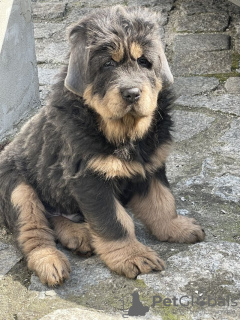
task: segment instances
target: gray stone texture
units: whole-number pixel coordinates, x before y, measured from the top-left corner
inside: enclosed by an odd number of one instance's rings
[[[66,61],[66,56],[69,48],[67,43],[65,42],[67,41],[53,42],[48,42],[45,40],[37,40],[36,43],[36,48],[37,62],[42,64],[45,63],[64,64]]]
[[[214,12],[210,13],[202,13],[195,15],[188,15],[182,14],[179,18],[176,29],[179,32],[189,31],[190,32],[219,32],[224,31],[227,29],[229,22],[229,16],[227,13],[223,12],[219,13]]]
[[[41,86],[48,85],[52,85],[56,80],[56,76],[59,71],[59,68],[57,67],[53,69],[47,68],[45,66],[45,68],[40,65],[38,68],[39,85]]]
[[[169,12],[172,8],[174,1],[175,0],[163,0],[159,1],[153,0],[128,0],[128,5],[131,6],[146,6],[146,7],[158,9],[158,10],[166,12],[166,11]]]
[[[194,136],[202,131],[207,129],[215,119],[214,117],[209,117],[203,114],[196,112],[192,112],[176,110],[173,114],[174,125],[174,129],[173,133],[174,141],[181,141],[192,138]]]
[[[63,40],[66,36],[66,24],[64,23],[47,23],[35,22],[34,25],[34,35],[35,39],[48,39],[54,37],[54,39],[59,40]]]
[[[235,48],[239,54],[240,52],[240,24],[238,24],[235,26],[236,32],[235,47]]]
[[[187,53],[193,51],[215,51],[226,50],[230,49],[230,38],[228,35],[224,34],[197,34],[193,35],[192,34],[188,35],[178,35],[175,37],[174,44],[174,51],[180,53],[178,52],[183,52]]]
[[[225,89],[226,89],[228,93],[233,94],[240,94],[240,77],[231,77],[229,78],[228,78],[225,84]]]
[[[174,75],[177,76],[197,75],[210,74],[227,73],[231,72],[231,52],[227,50],[225,51],[206,52],[202,51],[180,52],[176,52],[174,55],[172,70]]]
[[[48,3],[46,3],[36,2],[32,4],[33,10],[33,18],[37,20],[38,20],[59,19],[64,17],[66,14],[67,6],[67,2],[52,1]]]
[[[196,95],[205,93],[210,92],[217,88],[219,84],[219,80],[213,77],[206,77],[196,76],[194,77],[175,77],[173,86],[177,97],[183,95]]]
[[[214,316],[218,319],[231,319],[240,317],[240,309],[231,307],[234,301],[239,301],[240,271],[239,264],[240,252],[240,245],[235,243],[221,242],[217,243],[208,242],[194,245],[188,250],[172,256],[167,260],[169,267],[164,274],[157,274],[141,275],[140,278],[149,286],[153,288],[156,292],[160,292],[163,297],[167,297],[171,299],[176,296],[177,300],[176,304],[180,305],[180,298],[185,307],[186,312],[193,320],[214,319],[212,310],[215,301],[217,306],[214,310]],[[225,298],[225,305],[219,306],[216,301],[221,298]],[[227,310],[234,315],[232,318],[224,317]],[[196,307],[196,310],[187,311],[192,304]],[[228,299],[233,300],[228,305]],[[188,319],[186,314],[184,319]],[[202,309],[204,308],[204,314]]]
[[[225,144],[220,147],[221,153],[222,151],[225,155],[226,156],[231,156],[238,159],[237,161],[239,161],[240,155],[240,151],[239,153],[240,147],[240,119],[238,118],[236,119],[235,119],[231,122],[230,127],[224,134],[220,139],[220,141],[223,141],[224,143]]]
[[[230,49],[230,37],[225,34],[198,34],[192,35],[176,35],[174,41],[173,50],[174,54],[173,65],[173,73],[177,76],[181,75],[212,74],[228,72],[231,72],[231,54]]]
[[[27,0],[14,0],[13,3],[9,2],[7,7],[3,7],[5,2],[0,3],[1,19],[0,27],[1,31],[6,30],[1,36],[0,41],[0,102],[0,141],[13,133],[16,125],[28,115],[30,111],[35,109],[40,105],[38,87],[37,68],[34,44],[33,26],[31,18],[31,13],[30,2]]]
[[[224,95],[206,96],[183,96],[179,98],[176,102],[178,105],[191,107],[194,108],[205,108],[216,111],[220,111],[225,113],[237,115],[239,116],[240,114],[240,97],[239,95],[229,94],[222,94]]]
[[[210,13],[215,12],[220,13],[225,12],[229,10],[233,13],[239,13],[240,9],[239,8],[228,1],[224,0],[194,0],[194,6],[193,4],[193,0],[184,0],[180,2],[180,9],[186,13],[186,14],[191,15],[202,13]]]
[[[72,320],[76,320],[80,319],[83,320],[121,320],[123,316],[119,315],[111,315],[104,313],[92,310],[89,310],[81,308],[74,308],[70,309],[60,309],[53,312],[47,315],[40,319],[41,320],[67,320],[65,319]]]
[[[14,246],[0,242],[0,280],[1,280],[3,276],[7,274],[12,267],[22,258],[22,256],[17,248]]]

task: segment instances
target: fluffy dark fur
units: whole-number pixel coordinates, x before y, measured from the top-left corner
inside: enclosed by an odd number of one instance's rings
[[[133,279],[139,274],[162,269],[164,264],[150,248],[144,246],[136,240],[133,222],[123,207],[128,207],[149,229],[161,241],[194,242],[204,239],[204,233],[194,220],[176,215],[174,199],[171,194],[165,172],[165,162],[172,139],[170,132],[172,121],[169,113],[173,97],[168,85],[172,78],[159,40],[157,18],[145,10],[125,10],[121,7],[115,7],[107,10],[99,10],[71,27],[69,35],[71,46],[69,65],[60,73],[58,82],[53,86],[49,104],[29,121],[10,145],[0,154],[0,212],[9,228],[15,228],[18,234],[18,243],[27,260],[28,266],[38,274],[42,282],[51,285],[59,284],[69,276],[70,267],[66,257],[54,247],[56,237],[64,246],[83,254],[89,254],[94,250],[111,269]],[[71,222],[73,215],[79,223]]]

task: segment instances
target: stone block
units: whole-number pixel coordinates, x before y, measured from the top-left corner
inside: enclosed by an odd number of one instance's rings
[[[240,119],[234,119],[232,122],[230,127],[224,134],[221,138],[220,141],[226,143],[220,149],[222,153],[223,153],[227,156],[231,156],[240,158]]]
[[[184,52],[186,53],[190,51],[213,51],[226,50],[230,49],[230,36],[229,36],[225,34],[191,34],[189,35],[178,35],[175,37],[174,46],[174,51],[177,52]]]
[[[36,20],[44,20],[55,19],[59,19],[63,18],[66,14],[67,6],[67,2],[60,3],[58,2],[54,2],[50,1],[52,2],[39,2],[33,3],[33,19]]]
[[[235,94],[240,94],[240,77],[232,77],[228,78],[225,84],[225,87],[228,93]]]
[[[210,127],[211,123],[213,122],[215,118],[214,117],[210,117],[200,113],[196,112],[192,112],[176,110],[173,114],[174,126],[174,130],[173,135],[174,141],[182,141],[188,139],[190,139],[199,133],[205,130]]]
[[[216,13],[217,12],[214,12],[210,13],[206,13],[195,15],[185,15],[185,14],[179,17],[177,24],[176,31],[181,32],[185,31],[196,32],[220,32],[225,30],[228,26],[229,20],[229,16],[228,14],[224,12]]]
[[[14,247],[14,246],[0,242],[0,279],[16,264],[20,259],[21,261],[22,256],[19,251],[19,250]]]
[[[181,4],[180,9],[186,13],[190,15],[198,14],[200,13],[219,12],[226,12],[226,9],[232,4],[226,0],[211,0],[213,1],[205,0],[183,0]]]
[[[175,77],[173,86],[177,96],[184,95],[195,95],[212,91],[213,90],[219,85],[219,80],[213,77],[201,77],[196,76],[194,77]]]
[[[144,6],[152,8],[156,7],[159,9],[163,11],[170,11],[173,5],[174,1],[175,0],[163,0],[159,1],[153,0],[129,0],[128,3],[129,6]]]
[[[35,22],[34,25],[34,35],[35,39],[46,39],[53,38],[54,36],[54,41],[61,39],[66,39],[66,27],[65,23],[54,23],[50,22],[46,23]]]
[[[224,95],[208,96],[184,96],[180,97],[177,101],[177,105],[190,107],[195,108],[206,108],[215,111],[220,111],[224,113],[240,116],[240,97],[239,95],[227,94],[222,94]]]
[[[210,74],[227,73],[231,72],[231,53],[229,49],[224,51],[207,52],[201,51],[178,52],[174,54],[172,70],[174,76],[195,75]]]
[[[55,69],[45,68],[40,65],[38,66],[39,84],[41,86],[52,85],[55,81],[55,77],[58,72],[59,72],[59,68]]]
[[[69,48],[67,41],[53,42],[45,41],[45,39],[43,40],[38,40],[36,41],[36,45],[37,59],[38,63],[49,63],[62,64],[66,63],[66,58]]]

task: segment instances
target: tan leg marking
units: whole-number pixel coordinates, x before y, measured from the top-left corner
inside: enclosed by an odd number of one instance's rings
[[[12,204],[19,211],[18,220],[18,227],[19,235],[17,240],[27,260],[28,268],[36,272],[42,283],[52,286],[61,284],[65,279],[69,278],[70,268],[69,262],[63,253],[56,249],[53,232],[49,227],[48,222],[44,214],[44,208],[41,202],[32,187],[24,183],[22,183],[16,187],[12,193],[11,198]]]
[[[141,273],[148,273],[154,270],[159,271],[164,269],[164,262],[160,259],[155,251],[139,242],[138,241],[135,236],[134,225],[133,221],[119,202],[116,202],[117,214],[117,218],[128,231],[128,236],[126,239],[117,241],[108,241],[103,239],[98,236],[93,232],[93,245],[97,254],[99,254],[101,259],[103,260],[110,269],[121,275],[124,275],[129,278],[134,278]]]
[[[81,255],[89,256],[92,255],[93,249],[91,245],[91,235],[89,227],[87,223],[75,223],[63,217],[54,217],[50,220],[52,220],[53,226],[55,233],[56,237],[61,243],[64,246],[71,250],[72,250]]]
[[[196,221],[195,219],[189,218],[183,216],[177,215],[175,207],[175,201],[173,196],[168,188],[161,184],[158,180],[154,179],[151,184],[149,192],[146,197],[142,197],[135,195],[128,205],[132,211],[159,240],[164,241],[184,243],[193,243],[204,240],[205,235],[201,227]]]

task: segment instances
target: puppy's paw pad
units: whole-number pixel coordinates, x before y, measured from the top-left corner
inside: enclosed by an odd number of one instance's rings
[[[138,242],[133,244],[128,244],[127,246],[112,252],[106,254],[107,262],[104,256],[103,258],[106,262],[110,269],[121,275],[123,275],[129,278],[136,278],[140,274],[144,274],[149,273],[153,271],[160,271],[165,269],[165,265],[163,261],[159,258],[156,252]]]
[[[135,278],[140,274],[145,274],[149,273],[153,271],[161,271],[165,269],[165,265],[163,261],[159,258],[155,252],[151,254],[149,253],[138,256],[132,257],[125,261],[123,266],[120,268],[122,269],[121,274],[122,274],[129,278]]]
[[[36,250],[29,254],[28,259],[28,265],[29,269],[34,271],[38,276],[40,280],[43,284],[47,284],[49,286],[54,286],[61,285],[65,280],[69,278],[69,276],[71,269],[70,264],[68,260],[64,254],[58,250],[54,248],[46,248],[42,249]]]

